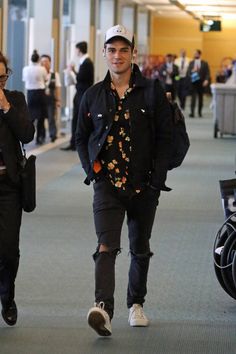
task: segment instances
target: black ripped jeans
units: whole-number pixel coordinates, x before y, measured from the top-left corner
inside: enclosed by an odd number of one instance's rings
[[[95,263],[95,300],[97,304],[102,300],[105,304],[105,309],[111,318],[113,317],[114,307],[115,273],[115,262],[117,254],[120,252],[120,243],[122,224],[127,213],[128,236],[129,238],[131,261],[129,271],[129,277],[127,293],[127,305],[129,309],[135,303],[143,305],[147,291],[147,278],[150,259],[152,255],[149,243],[160,192],[155,191],[148,187],[140,193],[132,196],[124,196],[113,187],[109,181],[102,179],[94,184],[94,196],[93,207],[96,232],[98,239],[98,248],[93,256]],[[99,245],[105,244],[109,249],[109,252],[99,252]]]

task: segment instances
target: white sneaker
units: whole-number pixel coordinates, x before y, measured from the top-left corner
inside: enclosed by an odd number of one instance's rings
[[[104,306],[105,306],[104,302],[100,302],[99,304],[94,303],[94,307],[91,308],[88,313],[87,318],[89,326],[93,328],[100,336],[110,336],[112,333],[111,322],[108,313],[104,310]]]
[[[133,304],[133,305],[129,310],[129,317],[128,321],[131,327],[132,326],[140,326],[145,327],[149,325],[149,321],[144,313],[143,308],[140,304]]]

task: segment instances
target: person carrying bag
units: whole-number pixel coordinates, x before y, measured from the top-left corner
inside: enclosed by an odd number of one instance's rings
[[[21,177],[22,167],[22,153],[20,143],[26,144],[33,140],[35,130],[33,124],[30,120],[28,109],[23,92],[5,90],[5,85],[11,71],[8,67],[8,62],[5,56],[0,52],[0,297],[2,308],[1,312],[3,319],[9,326],[13,326],[17,321],[17,307],[15,301],[15,281],[17,274],[19,263],[20,254],[19,247],[19,238],[22,215],[22,181]]]

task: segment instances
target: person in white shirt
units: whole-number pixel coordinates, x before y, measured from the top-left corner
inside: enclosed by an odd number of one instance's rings
[[[47,76],[47,72],[45,68],[40,65],[40,58],[37,50],[34,50],[31,57],[31,61],[30,65],[23,68],[23,78],[22,78],[25,83],[25,87],[27,91],[27,100],[30,116],[32,122],[38,121],[37,122],[36,144],[43,144],[45,139],[44,117],[46,108],[45,93],[46,84]]]
[[[46,102],[47,106],[46,117],[48,118],[49,128],[49,133],[51,141],[52,142],[54,142],[57,138],[56,112],[56,109],[60,107],[61,105],[61,84],[60,77],[58,72],[53,72],[51,69],[51,58],[48,54],[43,54],[41,57],[41,65],[47,70],[47,74],[46,91],[45,89],[46,97]]]
[[[185,49],[181,49],[180,51],[180,55],[179,57],[175,59],[175,63],[178,67],[179,71],[179,78],[177,86],[177,93],[179,100],[181,109],[184,110],[186,102],[186,98],[188,94],[188,83],[187,72],[189,64],[190,61],[188,57],[186,57],[186,53]]]

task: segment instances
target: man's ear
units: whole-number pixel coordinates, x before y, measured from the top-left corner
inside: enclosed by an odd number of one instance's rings
[[[137,55],[137,50],[135,47],[132,54],[132,58],[134,61]]]
[[[104,47],[102,54],[104,58],[106,54],[105,52],[105,48]]]

